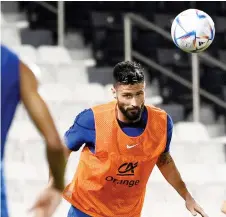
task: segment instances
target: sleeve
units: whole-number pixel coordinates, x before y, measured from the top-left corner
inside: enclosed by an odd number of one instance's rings
[[[170,145],[172,137],[173,129],[173,122],[171,117],[167,114],[167,136],[166,149],[165,147],[164,153],[169,152],[170,150]]]
[[[86,110],[85,110],[78,115],[77,116],[75,119],[74,123],[65,134],[64,137],[65,143],[69,150],[75,151],[79,150],[81,146],[85,143],[95,143],[95,130],[94,115],[92,110],[90,109]]]
[[[4,45],[1,45],[1,75],[2,73],[2,72],[7,70],[7,72],[8,72],[4,78],[5,79],[6,79],[7,84],[11,87],[16,85],[16,86],[19,92],[19,77],[20,79],[19,72],[19,66],[20,61],[18,56]],[[5,80],[4,81],[5,83]]]

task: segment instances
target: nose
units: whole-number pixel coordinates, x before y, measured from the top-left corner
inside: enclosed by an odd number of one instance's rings
[[[135,97],[133,97],[131,103],[132,106],[135,107],[139,106],[138,99]]]

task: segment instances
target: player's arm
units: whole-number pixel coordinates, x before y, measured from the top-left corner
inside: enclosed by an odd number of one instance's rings
[[[159,157],[157,163],[157,165],[160,171],[168,182],[173,186],[182,197],[183,198],[185,199],[188,194],[189,197],[189,193],[184,182],[183,181],[170,153],[170,146],[172,137],[173,129],[173,123],[172,119],[168,114],[167,117],[167,138],[166,147],[164,151]]]
[[[65,159],[65,165],[66,167],[69,158],[72,151],[73,150],[68,149],[64,144],[63,149],[63,151],[62,151],[64,155]],[[49,169],[49,180],[48,184],[50,188],[51,187],[55,185],[54,182],[54,176],[52,172],[51,167]]]
[[[184,200],[186,200],[186,198],[191,197],[190,193],[189,193],[187,188],[179,172],[171,155],[169,152],[164,152],[166,153],[162,153],[158,159],[157,164],[158,167],[160,171],[169,184],[177,191]]]
[[[193,198],[189,192],[176,166],[172,157],[169,152],[167,152],[162,154],[159,158],[157,162],[157,165],[160,171],[167,181],[180,195],[185,201],[186,207],[191,213],[191,214],[195,216],[196,216],[198,212],[202,217],[208,217],[206,213],[204,211],[199,205]]]
[[[95,139],[95,130],[94,117],[93,113],[91,109],[89,109],[83,111],[77,115],[72,126],[67,130],[64,136],[64,152],[66,160],[68,160],[69,156],[70,156],[71,152],[77,151],[81,148],[83,144],[88,143],[93,143],[94,145]],[[50,186],[52,182],[52,176],[50,173]]]
[[[43,136],[47,145],[46,150],[48,162],[53,176],[53,180],[54,186],[57,190],[62,191],[64,187],[64,176],[65,168],[66,164],[63,150],[63,146],[55,126],[53,120],[45,103],[41,97],[38,92],[38,84],[36,79],[32,71],[21,61],[20,64],[20,92],[21,98],[30,116],[34,122],[36,126]]]
[[[226,213],[226,199],[223,203],[221,210],[225,215]]]
[[[168,114],[167,119],[167,139],[166,148],[164,152],[160,155],[157,161],[157,165],[160,171],[169,184],[178,192],[181,197],[185,200],[187,209],[194,215],[197,215],[198,212],[202,217],[207,217],[207,216],[201,207],[198,205],[189,192],[179,172],[171,155],[169,151],[170,151],[170,146],[172,135],[173,127],[173,123],[171,118]]]

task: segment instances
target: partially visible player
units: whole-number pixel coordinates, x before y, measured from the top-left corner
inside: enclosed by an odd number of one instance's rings
[[[225,215],[226,213],[226,201],[224,201],[222,206],[221,210]]]
[[[33,73],[26,64],[21,61],[18,56],[3,45],[1,45],[1,217],[8,217],[7,202],[4,175],[4,150],[8,132],[14,117],[17,106],[20,101],[22,101],[38,129],[44,137],[46,144],[46,153],[50,170],[52,174],[52,185],[44,190],[40,195],[34,206],[32,207],[32,211],[34,211],[36,217],[51,217],[61,200],[61,192],[64,187],[64,178],[65,166],[66,164],[61,141],[51,116],[45,103],[38,93],[38,83]],[[36,153],[30,153],[31,155]]]
[[[198,214],[203,217],[207,217],[202,208],[198,205],[189,192],[178,170],[170,153],[170,143],[172,134],[173,126],[172,120],[166,112],[153,106],[145,104],[145,88],[144,73],[142,67],[134,62],[126,61],[117,64],[113,70],[114,82],[112,89],[114,96],[116,100],[102,105],[98,105],[82,112],[77,116],[73,124],[65,135],[66,148],[68,155],[73,151],[77,151],[85,142],[85,146],[82,150],[78,167],[74,177],[63,193],[64,197],[71,205],[68,215],[68,217],[140,217],[145,197],[146,185],[149,177],[156,164],[169,184],[178,192],[185,202],[186,207],[194,216]]]

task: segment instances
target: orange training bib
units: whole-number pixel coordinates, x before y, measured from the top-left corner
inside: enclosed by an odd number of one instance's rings
[[[93,217],[140,217],[145,196],[146,184],[159,156],[165,149],[167,137],[167,113],[155,107],[146,106],[148,113],[148,118],[146,127],[143,133],[137,137],[129,137],[122,131],[117,121],[115,112],[116,106],[116,102],[110,102],[110,103],[93,107],[95,122],[96,137],[95,154],[90,151],[88,147],[84,147],[76,173],[71,183],[64,189],[63,197],[73,205],[83,212]]]

